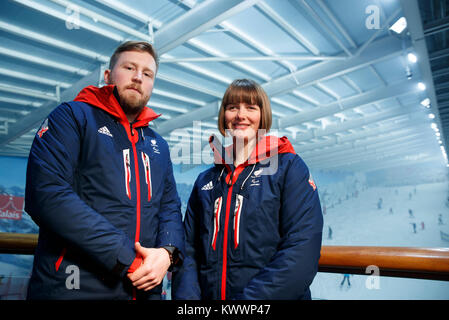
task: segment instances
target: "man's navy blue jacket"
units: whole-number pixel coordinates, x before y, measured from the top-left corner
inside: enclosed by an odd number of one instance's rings
[[[28,161],[25,202],[25,210],[39,226],[39,237],[28,292],[29,299],[122,299],[145,298],[161,292],[161,285],[146,293],[135,290],[126,276],[127,272],[134,271],[141,261],[141,257],[136,257],[134,242],[140,242],[143,247],[173,246],[184,252],[184,240],[180,202],[177,192],[167,142],[147,125],[158,116],[151,109],[145,108],[131,126],[114,94],[114,86],[95,87],[89,86],[82,90],[73,102],[63,103],[54,110],[44,122],[35,137]]]
[[[218,151],[220,147],[213,147],[216,158],[215,166],[201,173],[197,179],[189,200],[184,222],[186,237],[186,256],[182,267],[173,277],[172,296],[176,299],[253,299],[262,300],[285,299],[311,299],[309,287],[317,272],[321,247],[323,220],[317,189],[303,160],[296,154],[287,138],[281,138],[266,136],[260,140],[249,160],[235,168],[227,161],[223,161],[225,151]]]

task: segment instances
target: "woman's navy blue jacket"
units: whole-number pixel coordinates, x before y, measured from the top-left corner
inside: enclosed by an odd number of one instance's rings
[[[221,159],[217,148],[213,147],[216,158],[215,166],[200,174],[196,181],[189,200],[184,222],[186,238],[186,257],[182,268],[174,275],[172,296],[176,299],[254,299],[262,300],[283,299],[311,299],[309,287],[317,272],[321,247],[323,220],[317,189],[303,160],[296,154],[287,138],[281,138],[266,136],[259,141],[253,154],[247,162],[235,168]]]
[[[148,126],[149,122],[159,116],[146,107],[131,126],[128,121],[115,96],[113,86],[98,88],[91,86],[82,90],[75,101],[61,104],[46,119],[37,133],[30,152],[27,171],[25,210],[39,226],[39,237],[28,292],[29,299],[121,299],[146,298],[161,291],[161,285],[146,293],[134,290],[126,275],[139,265],[142,257],[136,257],[134,243],[138,241],[145,247],[175,246],[183,253],[184,243],[180,202],[177,192],[167,143]]]

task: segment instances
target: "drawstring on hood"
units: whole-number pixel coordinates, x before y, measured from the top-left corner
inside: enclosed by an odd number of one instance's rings
[[[220,174],[218,178],[218,181],[220,181],[223,173],[225,169],[225,167],[223,167]]]
[[[246,182],[253,172],[254,172],[256,164],[253,164],[252,167],[252,169],[248,175],[243,182],[241,188],[240,186],[240,190],[243,190],[243,188]]]

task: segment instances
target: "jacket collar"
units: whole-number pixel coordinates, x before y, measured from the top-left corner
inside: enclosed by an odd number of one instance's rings
[[[118,119],[122,123],[129,123],[127,118],[114,93],[115,89],[115,85],[107,85],[102,87],[89,86],[83,89],[77,96],[74,101],[84,102],[101,109]],[[156,114],[152,109],[145,107],[135,120],[134,127],[148,126],[149,122],[159,117],[161,114]]]
[[[284,136],[280,138],[273,136],[262,136],[259,140],[247,161],[241,165],[245,165],[243,166],[251,165],[282,153],[290,153],[297,154],[287,137]],[[213,134],[209,139],[209,143],[214,153],[214,163],[216,164],[233,165],[233,146],[232,144],[226,147],[222,146],[218,138]]]

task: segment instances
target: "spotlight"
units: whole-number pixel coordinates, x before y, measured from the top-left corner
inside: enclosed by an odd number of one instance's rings
[[[432,113],[431,113],[428,115],[429,119],[434,119],[435,117],[436,116]]]
[[[405,18],[406,17],[402,17],[398,19],[389,29],[397,33],[398,34],[402,33],[402,32],[407,26],[407,22]]]
[[[419,82],[418,85],[418,89],[420,89],[422,91],[426,90],[426,86],[423,82]]]
[[[431,106],[430,105],[430,99],[428,98],[426,98],[420,102],[421,105],[425,107]]]
[[[417,56],[413,53],[408,53],[407,57],[409,62],[414,63],[418,62],[417,61]]]

